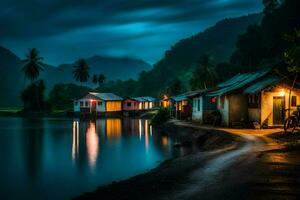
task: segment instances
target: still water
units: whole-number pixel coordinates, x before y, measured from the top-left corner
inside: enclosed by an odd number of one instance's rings
[[[0,199],[69,199],[84,192],[93,191],[97,186],[128,178],[135,175],[145,172],[155,167],[161,162],[169,158],[177,156],[181,154],[178,150],[174,149],[173,145],[176,139],[155,132],[148,120],[127,118],[123,119],[100,119],[96,121],[84,121],[65,119],[34,119],[12,118],[0,118]]]

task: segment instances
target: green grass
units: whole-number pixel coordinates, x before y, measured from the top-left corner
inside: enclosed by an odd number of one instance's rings
[[[22,110],[22,108],[20,107],[5,107],[1,108],[0,106],[0,112],[17,112]]]

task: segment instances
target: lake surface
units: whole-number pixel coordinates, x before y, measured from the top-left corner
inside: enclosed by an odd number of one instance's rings
[[[0,118],[0,199],[68,199],[86,192],[95,190],[97,186],[128,178],[147,171],[157,166],[161,162],[169,158],[179,156],[184,153],[172,148],[177,139],[169,136],[158,134],[149,124],[149,120],[124,118],[126,119],[100,119],[96,121],[84,121],[65,119],[34,119],[12,118]]]

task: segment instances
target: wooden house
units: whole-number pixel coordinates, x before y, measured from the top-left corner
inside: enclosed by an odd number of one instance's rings
[[[140,102],[140,101],[133,98],[127,98],[129,99],[125,99],[123,102],[123,110],[126,111],[136,111],[140,110],[141,107],[142,109],[142,102]]]
[[[160,107],[164,108],[165,109],[170,109],[171,107],[171,102],[170,98],[166,95],[164,95],[160,102]]]
[[[238,126],[248,124],[256,124],[262,127],[278,126],[283,125],[284,120],[288,114],[286,111],[290,104],[292,110],[296,110],[297,105],[300,103],[300,94],[296,84],[293,88],[291,81],[272,71],[266,70],[257,72],[239,74],[224,82],[217,85],[217,87],[207,92],[194,96],[193,101],[195,101],[193,108],[193,119],[201,121],[205,120],[203,102],[206,97],[206,102],[210,101],[216,103],[215,109],[220,114],[221,120],[223,126]]]
[[[112,93],[98,93],[90,92],[90,93],[81,98],[77,99],[73,101],[74,111],[74,112],[81,113],[92,113],[94,112],[99,113],[114,112],[118,112],[122,111],[122,98]]]
[[[144,96],[146,97],[141,97],[145,100],[144,103],[144,108],[145,110],[152,109],[156,107],[156,99],[152,97],[148,96]]]
[[[233,126],[236,124],[242,123],[243,121],[247,120],[248,112],[248,103],[247,96],[243,94],[243,88],[249,85],[256,80],[264,76],[267,72],[259,72],[255,73],[249,73],[239,74],[224,82],[219,84],[215,90],[213,90],[205,95],[209,97],[216,98],[217,102],[217,106],[216,107],[221,116],[221,122],[223,126]]]
[[[270,76],[262,79],[251,85],[244,90],[244,94],[248,96],[248,118],[250,122],[256,122],[262,127],[267,127],[282,126],[286,117],[294,111],[296,111],[298,106],[300,105],[300,95],[299,84],[293,84],[292,81],[287,79],[280,76]]]
[[[190,118],[191,108],[190,100],[187,95],[191,93],[189,92],[187,93],[169,97],[165,95],[161,101],[161,107],[165,108],[169,110],[171,115],[177,118]]]
[[[195,121],[202,123],[212,123],[213,119],[213,117],[212,115],[215,110],[216,112],[217,104],[217,98],[215,97],[204,96],[211,90],[206,89],[202,89],[193,92],[189,95],[188,96],[192,101],[192,120]]]
[[[156,99],[152,97],[147,96],[145,97],[135,97],[129,98],[123,101],[123,110],[126,111],[135,111],[146,110],[153,109],[156,103]]]

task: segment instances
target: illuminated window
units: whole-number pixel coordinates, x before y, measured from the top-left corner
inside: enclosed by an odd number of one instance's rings
[[[121,111],[122,103],[121,101],[107,101],[106,104],[106,111],[110,112],[111,111]]]
[[[297,105],[297,97],[296,96],[292,96],[291,101],[291,106],[296,107]]]

